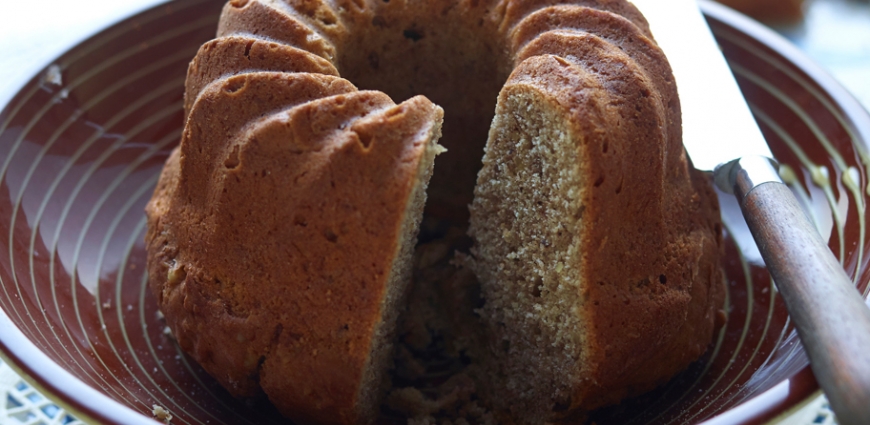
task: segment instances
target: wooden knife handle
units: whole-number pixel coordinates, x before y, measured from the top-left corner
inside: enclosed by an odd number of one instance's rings
[[[806,216],[787,186],[778,182],[767,182],[756,186],[742,196],[741,208],[766,264],[781,294],[809,357],[814,374],[827,396],[840,424],[855,425],[870,423],[870,310],[839,263]]]

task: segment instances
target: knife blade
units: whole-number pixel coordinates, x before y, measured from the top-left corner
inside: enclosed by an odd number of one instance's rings
[[[841,425],[870,424],[870,310],[840,264],[802,210],[790,190],[780,181],[777,165],[695,0],[631,0],[647,18],[654,37],[667,56],[673,70],[682,107],[683,142],[695,168],[712,173],[716,185],[724,191],[735,195],[761,254],[783,298],[810,360],[813,371]]]
[[[720,50],[695,1],[691,0],[633,0],[647,19],[656,41],[666,54],[674,73],[683,114],[683,140],[694,166],[698,169],[712,172],[718,166],[744,156],[760,156],[772,158],[771,152]]]

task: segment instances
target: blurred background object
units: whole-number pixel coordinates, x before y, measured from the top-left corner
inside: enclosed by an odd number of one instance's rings
[[[804,8],[805,0],[719,0],[719,2],[765,23],[794,23],[800,21],[804,16]]]
[[[870,110],[870,0],[717,0],[766,24],[784,36],[815,60],[851,92],[863,105],[866,109]]]

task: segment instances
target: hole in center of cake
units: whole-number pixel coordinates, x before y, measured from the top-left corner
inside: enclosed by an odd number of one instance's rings
[[[382,90],[398,103],[417,95],[424,95],[444,109],[445,114],[440,143],[448,150],[436,160],[434,175],[429,185],[426,216],[449,220],[453,224],[466,226],[468,218],[468,206],[471,200],[498,94],[507,77],[506,58],[491,25],[482,25],[479,13],[459,13],[459,8],[435,12],[422,6],[410,17],[408,8],[386,3],[376,8],[370,22],[358,22],[366,28],[350,28],[353,35],[339,51],[337,60],[340,73],[362,90]]]

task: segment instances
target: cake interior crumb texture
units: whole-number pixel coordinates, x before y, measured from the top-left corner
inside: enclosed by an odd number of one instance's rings
[[[372,343],[372,349],[365,367],[360,387],[358,410],[362,412],[361,417],[373,418],[378,415],[380,408],[380,401],[390,380],[385,374],[392,368],[396,328],[399,316],[407,299],[413,264],[413,254],[426,200],[426,190],[433,171],[435,157],[444,151],[443,147],[437,144],[440,135],[440,127],[436,127],[427,137],[425,151],[419,164],[400,230],[400,239],[390,272],[381,309],[382,314],[380,320],[376,325]]]
[[[530,416],[533,423],[545,420],[552,410],[569,408],[572,385],[579,379],[575,365],[582,357],[584,328],[581,317],[583,284],[577,267],[583,224],[580,190],[585,186],[580,173],[576,137],[565,125],[564,113],[538,92],[515,90],[501,102],[491,131],[483,168],[479,176],[472,208],[472,233],[476,241],[473,253],[477,261],[476,271],[481,280],[492,283],[483,287],[485,303],[482,314],[488,328],[498,329],[498,338],[488,341],[493,358],[492,376],[499,378],[494,391],[507,392],[503,400],[524,401],[518,406],[500,406]],[[528,373],[530,365],[534,365],[535,373]]]

